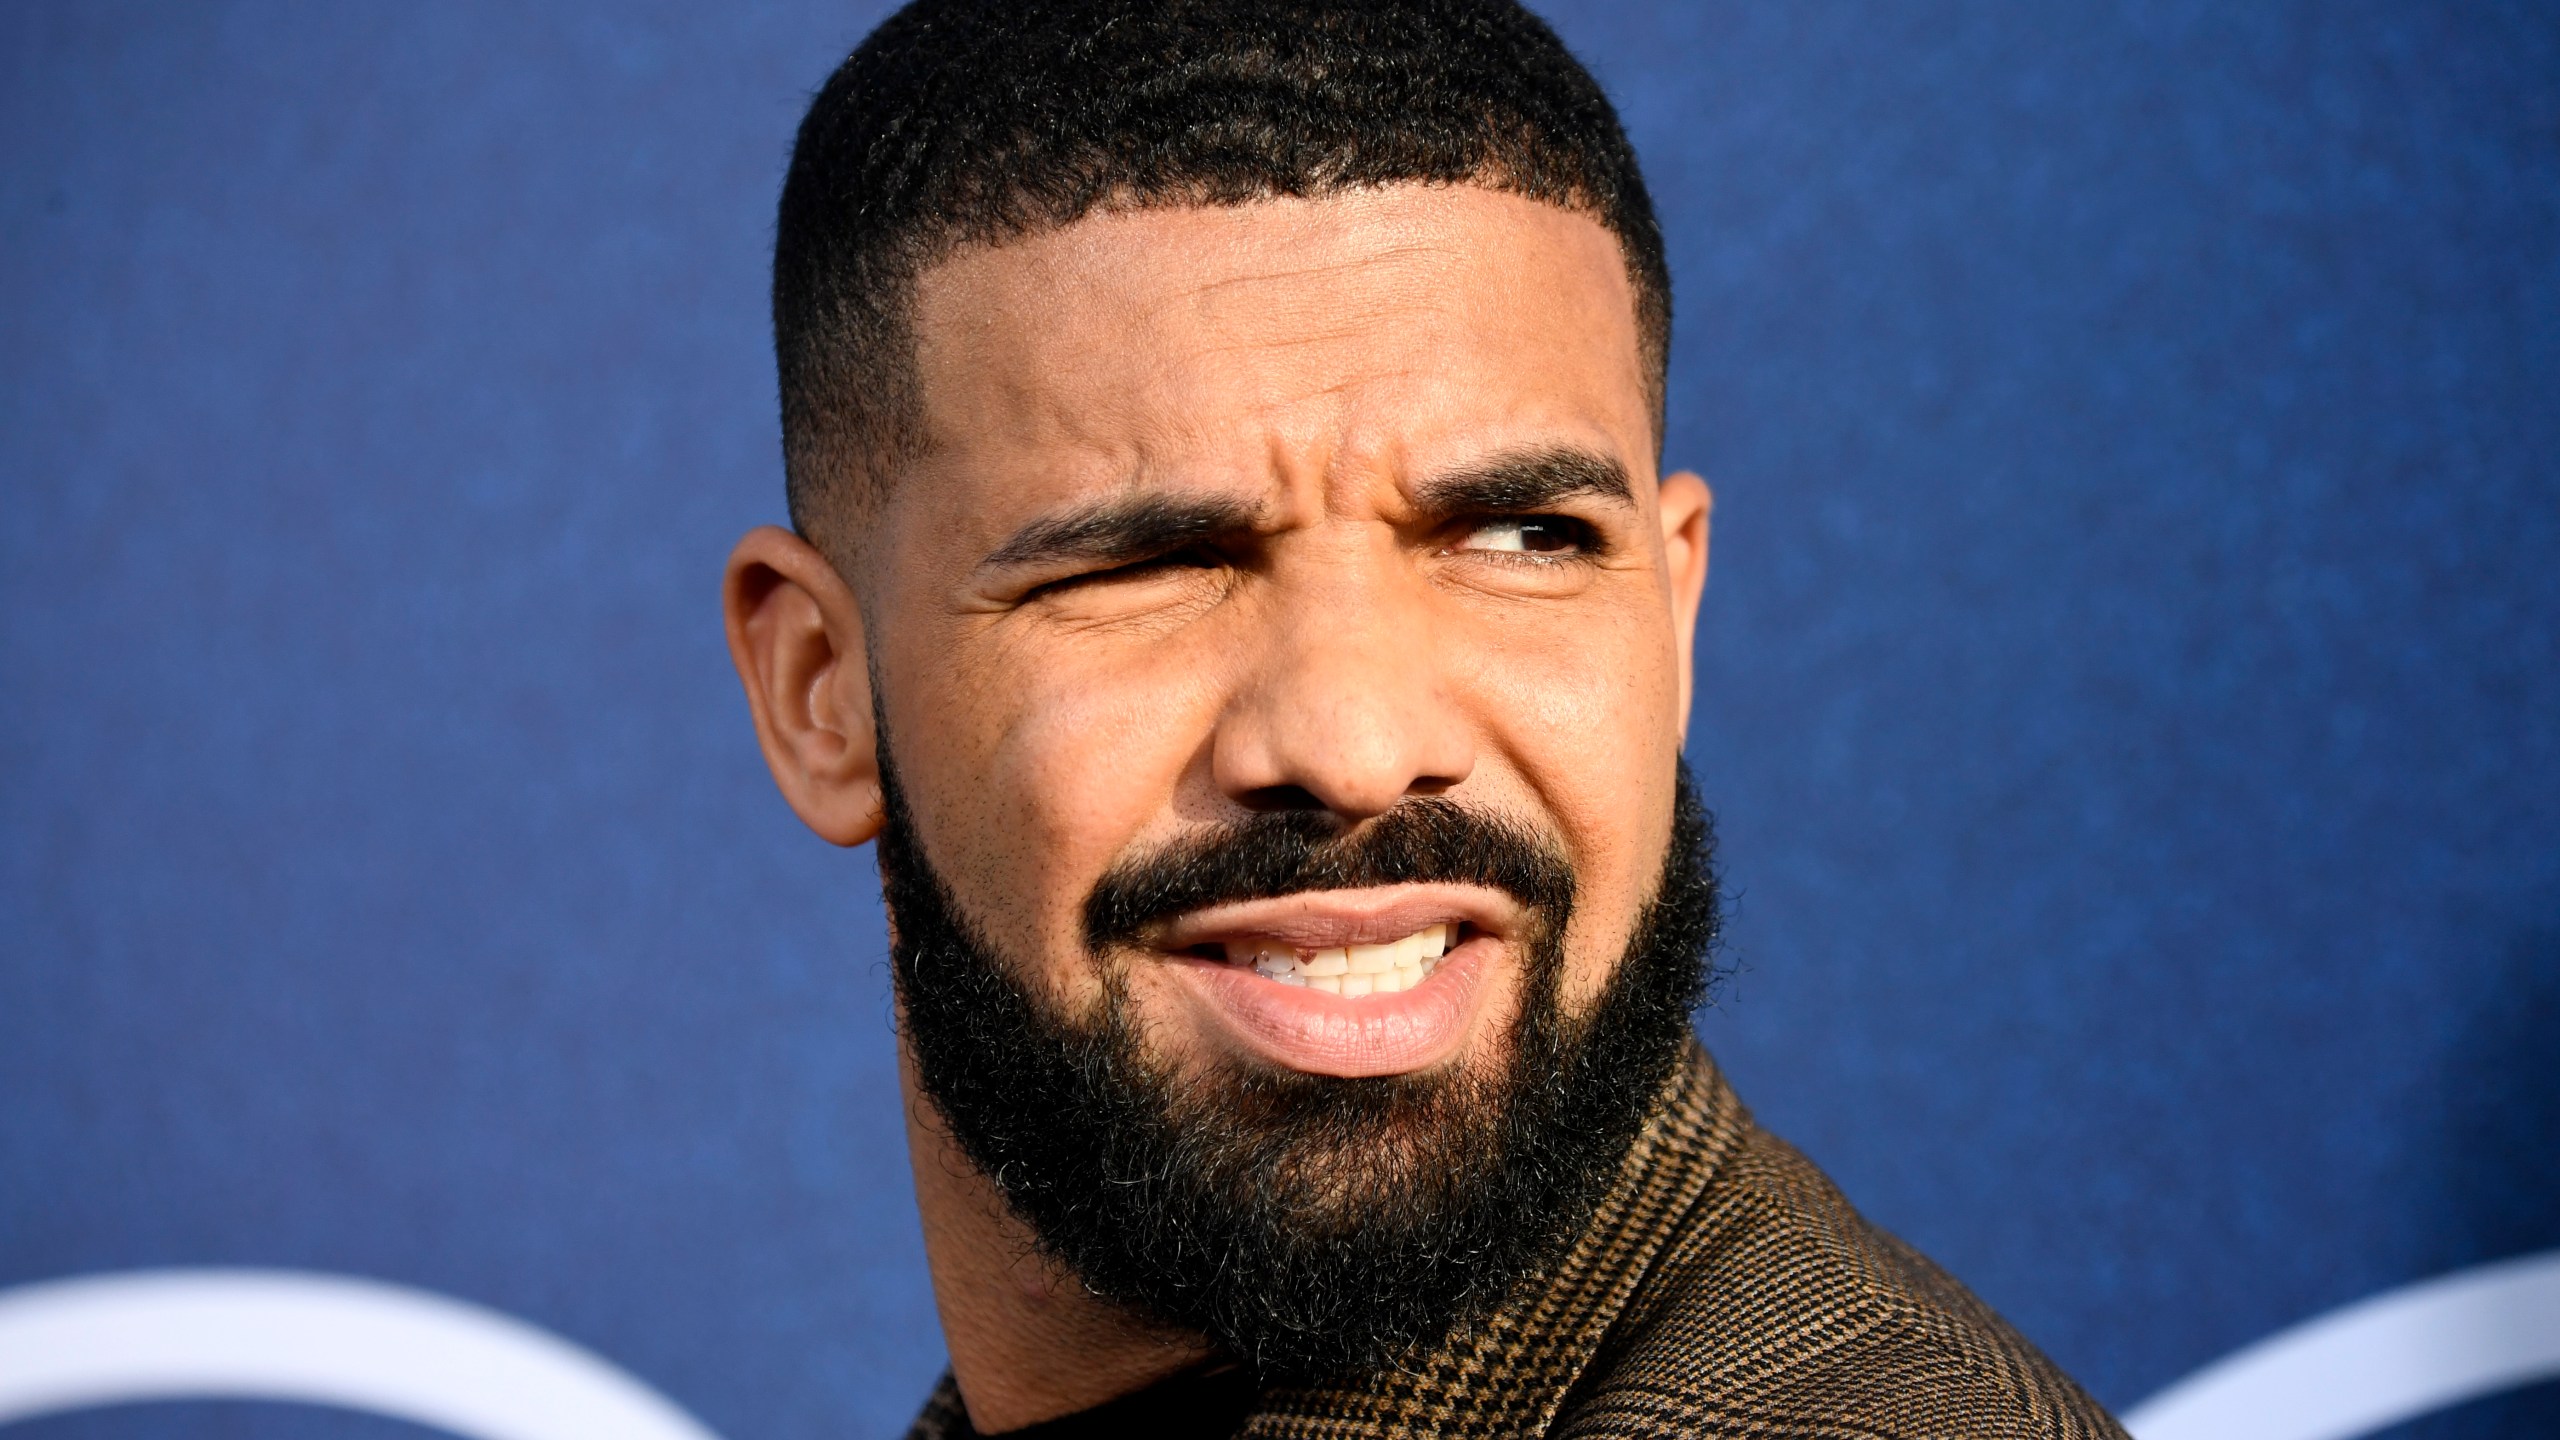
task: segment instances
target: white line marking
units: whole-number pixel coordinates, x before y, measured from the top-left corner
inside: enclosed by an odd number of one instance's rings
[[[718,1440],[712,1433],[646,1385],[587,1350],[503,1313],[428,1292],[345,1276],[262,1270],[159,1270],[74,1278],[0,1291],[0,1425],[70,1410],[138,1401],[223,1398],[327,1404],[404,1420],[478,1440]]]
[[[2137,1440],[2347,1440],[2463,1402],[2560,1376],[2560,1250],[2503,1261],[2395,1289],[2294,1326],[2202,1369],[2143,1403],[2124,1418]]]

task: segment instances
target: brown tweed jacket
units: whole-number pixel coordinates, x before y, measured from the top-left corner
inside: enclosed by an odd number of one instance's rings
[[[1559,1264],[1483,1325],[1457,1335],[1407,1369],[1381,1371],[1324,1387],[1265,1391],[1240,1435],[1261,1440],[1420,1440],[1424,1437],[1756,1437],[1761,1440],[2125,1439],[2119,1426],[2073,1382],[1957,1282],[1907,1246],[1863,1220],[1813,1165],[1755,1124],[1700,1048],[1665,1094],[1583,1237]],[[947,1440],[972,1434],[947,1375],[910,1432],[909,1440]]]

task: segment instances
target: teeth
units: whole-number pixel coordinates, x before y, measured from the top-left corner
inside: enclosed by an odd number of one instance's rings
[[[1458,934],[1456,923],[1434,924],[1396,941],[1323,949],[1303,954],[1286,945],[1273,942],[1240,942],[1228,952],[1232,963],[1249,963],[1256,973],[1278,983],[1351,997],[1397,993],[1414,988],[1432,973]]]

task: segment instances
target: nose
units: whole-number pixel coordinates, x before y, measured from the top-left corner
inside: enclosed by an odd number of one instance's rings
[[[1331,585],[1319,593],[1274,598],[1258,663],[1249,667],[1222,717],[1210,752],[1215,783],[1235,803],[1257,810],[1321,808],[1353,821],[1376,816],[1407,796],[1437,794],[1466,780],[1475,762],[1475,738],[1451,700],[1441,654],[1433,642],[1428,603],[1388,582]]]

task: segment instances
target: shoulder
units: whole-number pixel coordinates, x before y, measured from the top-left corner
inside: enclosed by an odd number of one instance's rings
[[[1917,1252],[1864,1220],[1819,1171],[1784,1142],[1746,1123],[1746,1132],[1686,1213],[1664,1233],[1662,1250],[1564,1407],[1554,1433],[1562,1437],[1699,1436],[1981,1437],[1985,1440],[2123,1440],[2123,1431],[2079,1387],[1964,1287]]]

